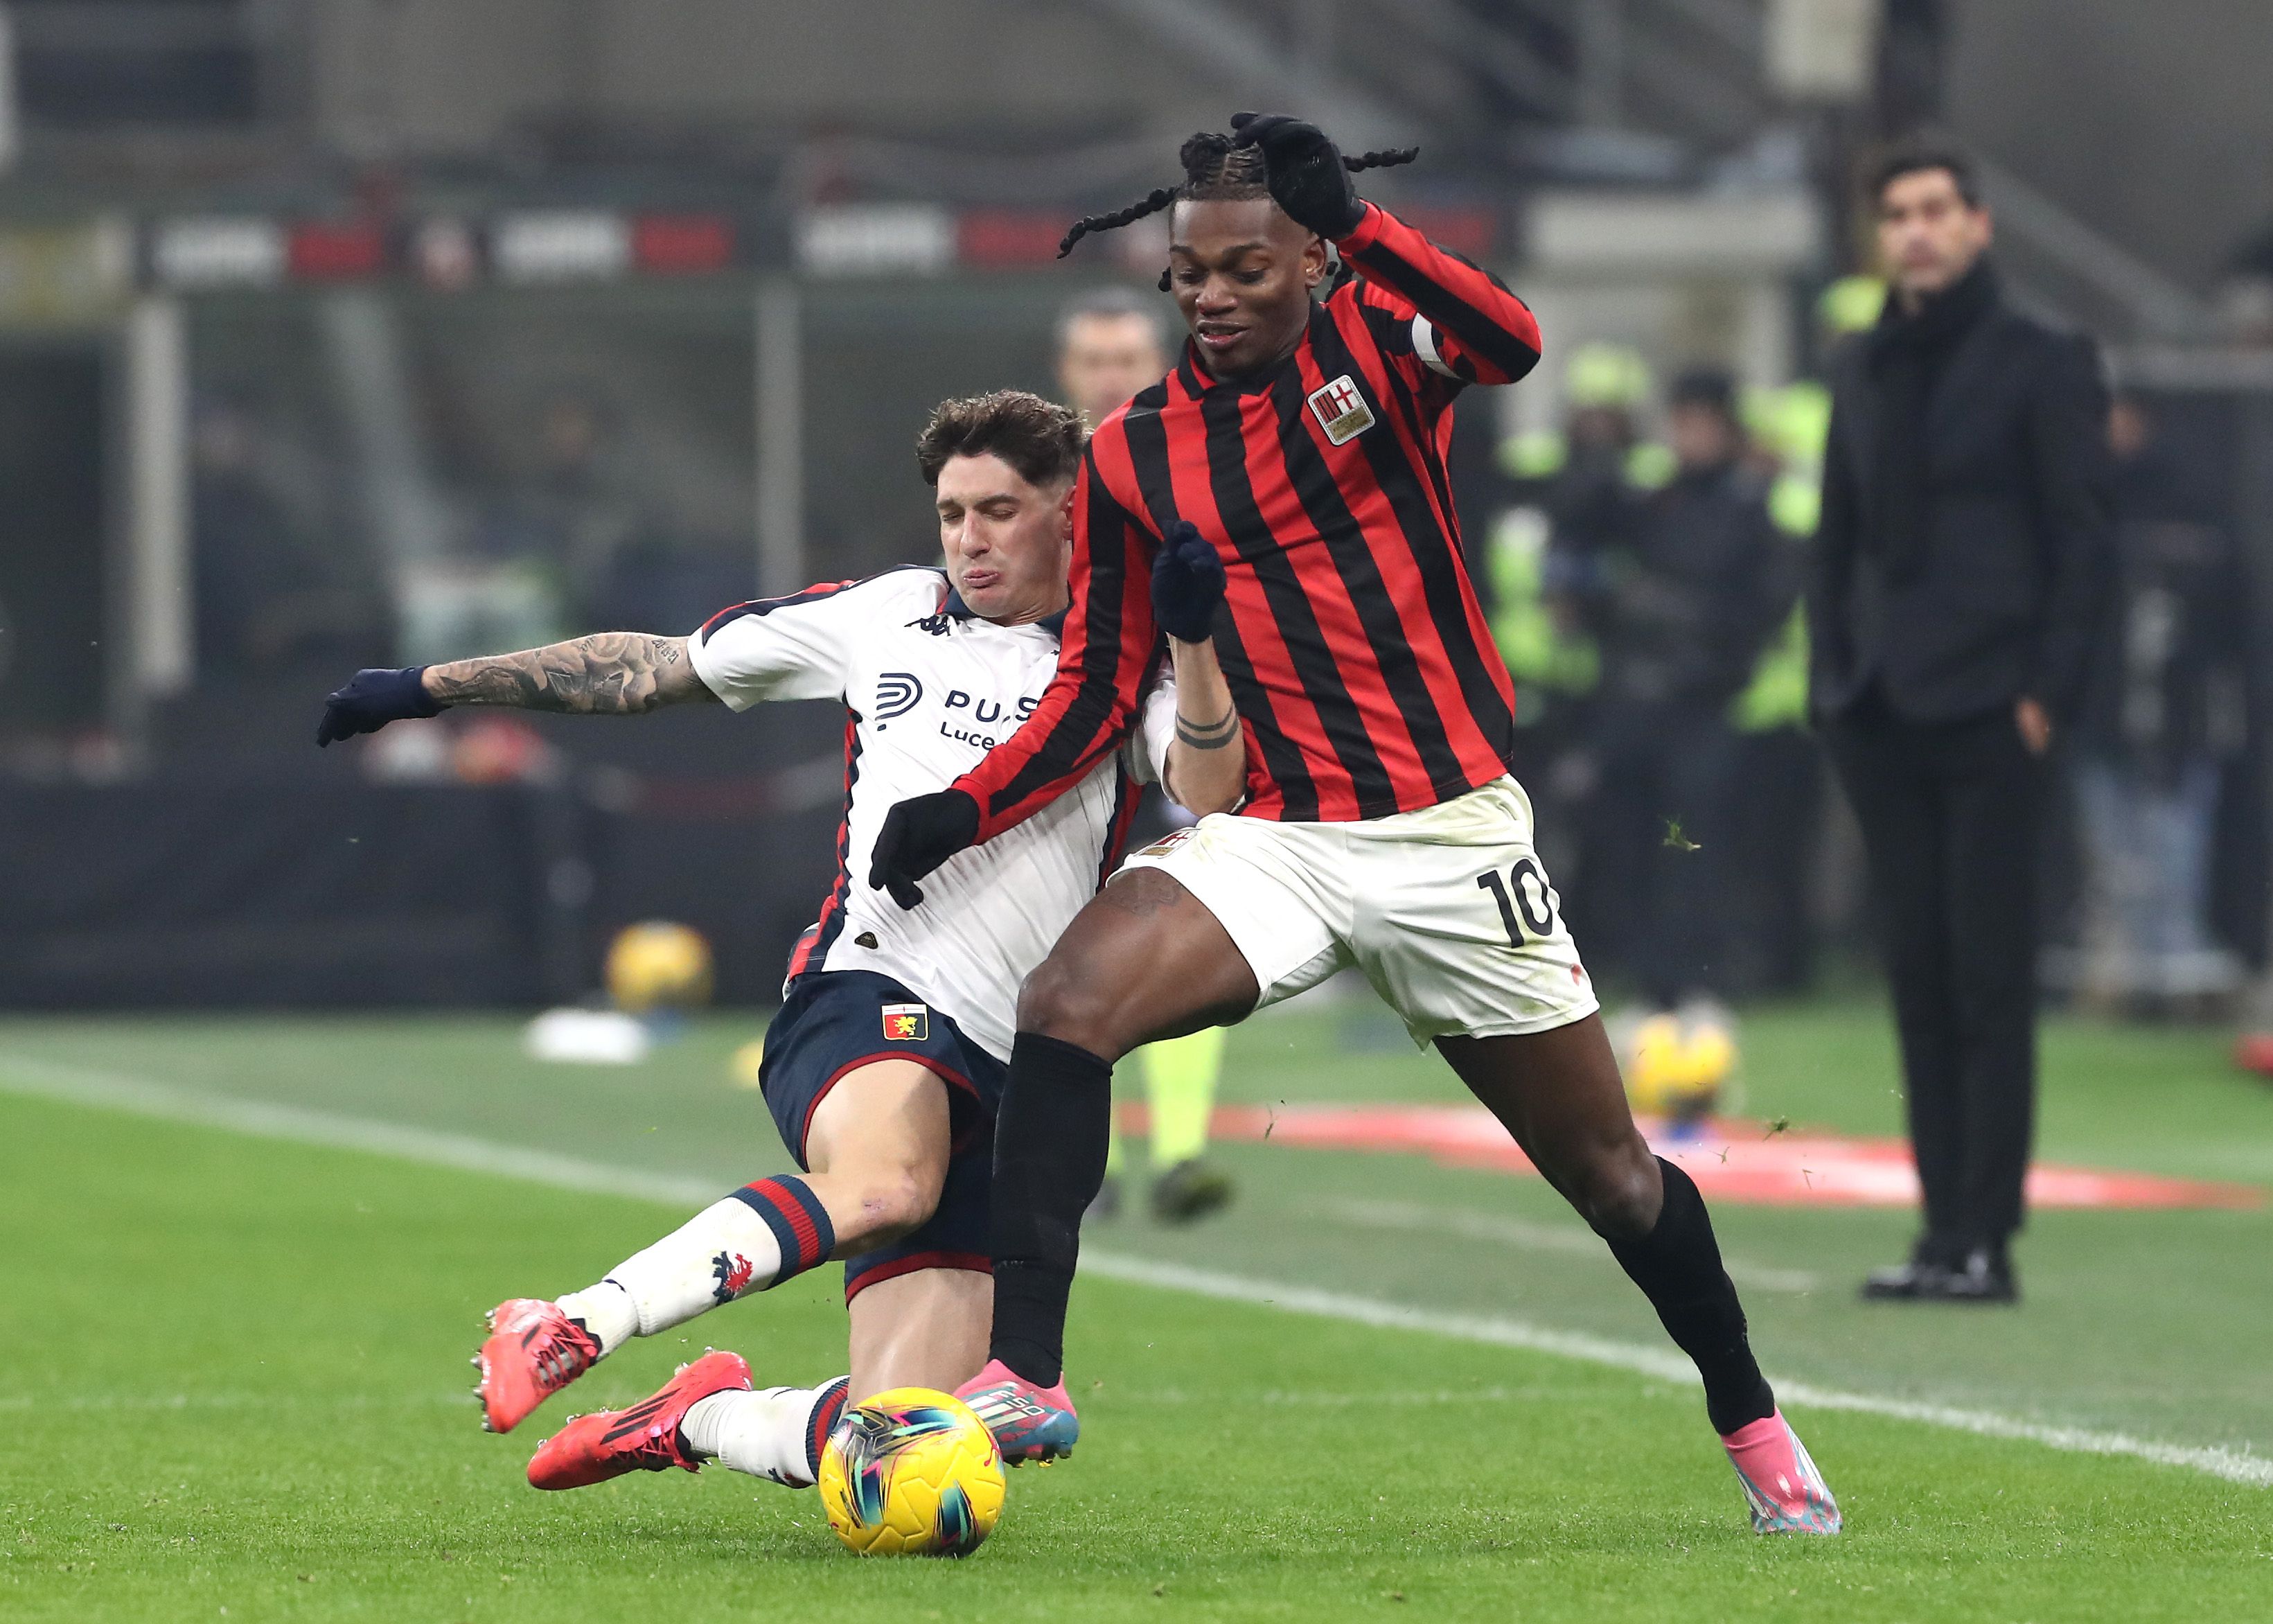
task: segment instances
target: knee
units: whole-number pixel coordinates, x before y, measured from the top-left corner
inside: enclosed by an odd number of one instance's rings
[[[1018,1030],[1048,1036],[1110,1059],[1118,1059],[1119,1050],[1111,1030],[1113,1004],[1105,979],[1064,956],[1052,954],[1031,973],[1022,987],[1017,1010]]]
[[[865,1244],[885,1244],[904,1237],[929,1221],[938,1206],[940,1181],[914,1168],[881,1169],[863,1177],[856,1194]]]
[[[1564,1174],[1564,1190],[1574,1207],[1598,1235],[1611,1242],[1632,1242],[1647,1237],[1655,1226],[1663,1201],[1663,1178],[1654,1155],[1637,1133],[1630,1141],[1596,1146]]]

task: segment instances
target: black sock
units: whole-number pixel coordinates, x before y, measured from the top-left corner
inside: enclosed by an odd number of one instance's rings
[[[994,1312],[991,1354],[1038,1387],[1054,1386],[1061,1376],[1063,1329],[1083,1216],[1104,1183],[1111,1124],[1111,1063],[1078,1047],[1037,1033],[1017,1034],[998,1118],[992,1196]]]
[[[1673,1341],[1694,1361],[1703,1380],[1709,1417],[1716,1432],[1724,1436],[1774,1412],[1774,1397],[1750,1350],[1744,1312],[1722,1264],[1707,1207],[1693,1181],[1681,1169],[1659,1157],[1663,1184],[1663,1204],[1659,1219],[1648,1235],[1635,1241],[1609,1243],[1613,1254],[1649,1299]]]

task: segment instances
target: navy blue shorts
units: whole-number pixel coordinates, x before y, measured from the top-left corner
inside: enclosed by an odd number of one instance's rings
[[[1008,1067],[961,1033],[953,1021],[886,976],[861,970],[807,973],[794,979],[767,1034],[760,1080],[763,1094],[785,1145],[801,1169],[809,1170],[805,1142],[814,1110],[840,1079],[865,1065],[886,1059],[908,1059],[934,1072],[948,1086],[952,1138],[948,1171],[937,1208],[927,1222],[898,1241],[845,1260],[846,1299],[873,1283],[920,1269],[946,1267],[991,1273],[990,1217],[994,1126]]]

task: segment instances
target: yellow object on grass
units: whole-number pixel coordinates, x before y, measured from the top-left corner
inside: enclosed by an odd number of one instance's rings
[[[688,1008],[707,1003],[712,990],[713,966],[710,946],[701,934],[682,924],[656,921],[626,926],[611,942],[603,971],[607,989],[619,1008],[631,1014],[643,1014],[659,1008]]]

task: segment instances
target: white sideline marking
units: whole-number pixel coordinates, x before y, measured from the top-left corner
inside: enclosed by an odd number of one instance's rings
[[[1290,1283],[1253,1279],[1141,1259],[1084,1252],[1083,1268],[1100,1276],[1304,1315],[1541,1352],[1617,1368],[1683,1385],[1696,1385],[1696,1372],[1684,1357],[1659,1349],[1537,1326],[1519,1320],[1422,1309]],[[1779,1401],[1792,1407],[1846,1410],[1911,1421],[1992,1438],[2034,1442],[2063,1451],[2126,1456],[2194,1470],[2239,1484],[2273,1488],[2273,1459],[2220,1447],[2172,1445],[2118,1433],[2036,1423],[1991,1412],[1829,1388],[1772,1375]]]
[[[1308,1211],[1311,1216],[1366,1229],[1440,1234],[1519,1250],[1564,1253],[1595,1259],[1606,1255],[1603,1241],[1585,1227],[1540,1223],[1482,1211],[1437,1207],[1392,1200],[1351,1199],[1320,1204]],[[1818,1288],[1818,1276],[1806,1271],[1759,1265],[1724,1255],[1724,1266],[1733,1282],[1752,1289],[1804,1295]]]
[[[79,1105],[106,1107],[168,1120],[510,1177],[578,1192],[642,1199],[675,1206],[707,1204],[720,1193],[718,1180],[626,1169],[485,1139],[304,1108],[227,1097],[139,1078],[0,1054],[0,1089]],[[1429,1310],[1287,1282],[1266,1281],[1109,1252],[1084,1252],[1084,1268],[1105,1278],[1302,1315],[1549,1354],[1687,1386],[1698,1380],[1688,1360],[1666,1350],[1548,1327],[1510,1318]],[[1780,1398],[1791,1405],[1864,1413],[2072,1452],[2122,1456],[2200,1471],[2235,1484],[2273,1488],[2273,1458],[2221,1447],[2172,1445],[2120,1433],[2037,1423],[1992,1412],[1829,1388],[1774,1378]]]

